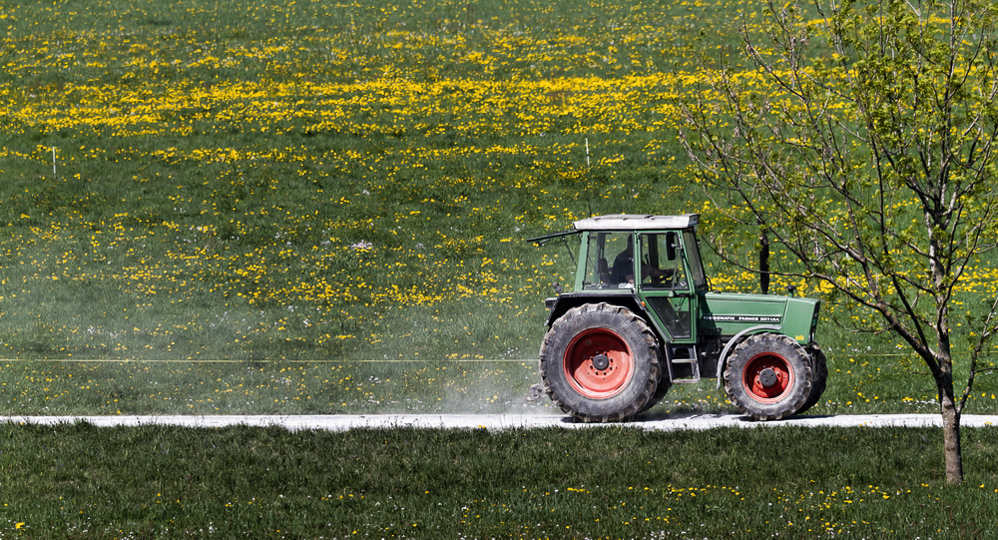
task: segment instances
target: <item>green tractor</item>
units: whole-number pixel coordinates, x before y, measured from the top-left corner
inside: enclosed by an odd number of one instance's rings
[[[610,422],[626,420],[654,406],[674,383],[697,383],[702,377],[717,378],[733,405],[755,420],[778,420],[803,412],[818,402],[827,378],[826,359],[815,340],[820,301],[806,298],[711,292],[701,259],[696,233],[698,214],[671,216],[645,215],[608,215],[575,221],[573,229],[529,240],[542,245],[553,239],[579,235],[581,241],[573,292],[563,292],[557,283],[558,297],[546,299],[548,330],[540,350],[540,370],[544,391],[563,411],[584,422]]]

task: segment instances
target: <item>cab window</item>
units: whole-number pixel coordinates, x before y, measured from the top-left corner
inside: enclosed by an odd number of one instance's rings
[[[625,232],[591,232],[588,239],[585,276],[583,282],[583,289],[625,288],[633,286],[634,274],[632,235]]]
[[[641,235],[641,264],[642,284],[643,288],[656,289],[687,289],[688,283],[679,233],[672,231],[661,233],[647,234]]]

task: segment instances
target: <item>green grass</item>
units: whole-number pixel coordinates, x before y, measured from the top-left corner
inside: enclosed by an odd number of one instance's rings
[[[543,300],[553,281],[569,283],[574,263],[561,248],[538,249],[522,240],[568,227],[571,221],[595,213],[705,213],[704,228],[710,230],[712,213],[677,140],[676,97],[697,91],[698,57],[704,52],[734,62],[740,24],[756,29],[761,12],[725,0],[690,4],[640,0],[625,2],[439,2],[267,3],[226,0],[218,3],[84,0],[74,5],[5,5],[4,69],[0,71],[0,93],[7,102],[0,134],[0,219],[9,232],[0,241],[0,356],[17,359],[276,361],[485,359],[533,356],[543,333]],[[709,269],[717,289],[755,290],[754,279],[716,263]],[[843,347],[841,336],[825,334],[833,321],[854,315],[828,302],[820,341],[831,348]],[[993,292],[995,277],[985,270],[974,296]],[[801,292],[819,294],[813,284],[801,283]],[[773,265],[792,264],[776,252]]]
[[[732,1],[516,2],[249,2],[79,0],[66,3],[0,3],[0,126],[0,313],[0,415],[526,412],[555,413],[550,403],[523,401],[535,374],[550,281],[569,282],[574,263],[561,247],[538,249],[522,241],[594,213],[702,213],[708,231],[712,217],[676,138],[676,96],[695,89],[699,57],[737,63],[737,25],[755,26],[761,11]],[[965,430],[966,484],[944,487],[937,430],[715,430],[704,433],[650,433],[624,428],[578,431],[361,431],[339,434],[241,428],[204,430],[153,427],[111,428],[0,426],[0,536],[33,538],[254,537],[554,537],[983,537],[994,527],[995,439],[990,430]],[[825,297],[819,339],[829,356],[829,388],[811,414],[936,412],[935,390],[924,367],[887,335],[849,333],[840,326],[871,326],[873,320]],[[650,415],[734,412],[712,380],[674,388]],[[989,357],[969,401],[968,413],[996,413],[998,387]],[[984,264],[960,298],[972,317],[995,288],[995,274]],[[711,281],[721,290],[754,291],[755,279],[711,261]],[[799,291],[818,295],[814,284],[798,283]]]
[[[10,232],[0,243],[0,356],[40,359],[262,360],[496,357],[510,350],[535,350],[542,330],[541,299],[573,268],[562,250],[539,250],[522,239],[568,226],[571,220],[596,212],[681,212],[695,209],[700,196],[685,189],[683,157],[662,112],[668,83],[654,80],[664,67],[685,62],[683,45],[698,9],[660,4],[611,5],[414,2],[387,7],[378,2],[267,4],[231,0],[214,4],[87,1],[74,6],[7,6],[6,68],[0,75],[0,92],[11,105],[1,114],[9,128],[0,134],[0,220]],[[644,90],[621,94],[621,81],[630,76],[648,79]],[[592,167],[586,170],[585,140],[591,147]]]
[[[943,485],[938,429],[730,428],[702,432],[652,433],[621,427],[574,430],[421,430],[405,429],[291,433],[279,428],[184,429],[167,427],[97,428],[88,425],[28,426],[0,425],[0,462],[4,471],[4,493],[0,498],[0,535],[47,538],[176,538],[180,537],[329,538],[718,538],[722,537],[987,538],[998,515],[991,502],[998,490],[995,431],[988,429],[966,430],[967,484],[956,487]]]

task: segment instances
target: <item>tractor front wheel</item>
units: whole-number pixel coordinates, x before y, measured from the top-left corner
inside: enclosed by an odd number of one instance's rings
[[[626,308],[605,303],[583,305],[572,309],[553,323],[543,342],[540,353],[540,372],[549,396],[563,411],[584,422],[604,422],[623,421],[642,411],[655,394],[659,382],[661,367],[658,340],[646,322]]]
[[[786,418],[802,410],[810,398],[813,384],[811,362],[807,353],[797,342],[787,336],[774,334],[760,334],[751,336],[737,346],[729,358],[723,375],[725,390],[731,402],[747,415],[756,420],[776,420]]]

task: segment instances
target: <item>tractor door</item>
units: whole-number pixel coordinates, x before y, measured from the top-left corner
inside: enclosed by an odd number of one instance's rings
[[[683,245],[683,236],[679,230],[641,234],[639,238],[639,250],[641,273],[642,277],[638,288],[640,296],[659,323],[670,335],[673,343],[696,343],[696,313],[697,305],[693,280],[685,261]]]
[[[667,361],[667,373],[671,383],[685,382],[694,383],[700,380],[699,356],[696,345],[697,329],[695,322],[698,318],[696,311],[699,307],[696,292],[698,276],[702,278],[702,269],[692,270],[686,260],[688,253],[684,248],[684,237],[678,230],[640,234],[639,240],[639,265],[642,278],[638,287],[639,296],[658,325],[670,335],[668,343],[663,343]]]

